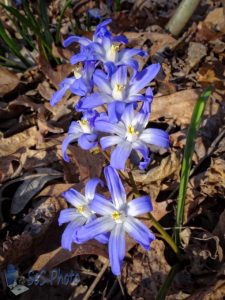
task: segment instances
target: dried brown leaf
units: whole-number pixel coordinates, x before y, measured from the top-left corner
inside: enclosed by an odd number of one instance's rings
[[[0,97],[1,97],[13,90],[19,83],[19,79],[17,76],[17,75],[10,71],[8,69],[1,66],[0,67]]]
[[[100,255],[106,257],[108,257],[107,250],[106,246],[97,242],[93,240],[81,245],[73,244],[72,250],[71,252],[60,247],[48,253],[43,254],[38,257],[38,258],[32,266],[32,270],[40,270],[42,269],[49,270],[70,259],[76,256],[81,255]]]
[[[174,120],[179,124],[185,125],[190,123],[191,117],[193,110],[193,108],[200,94],[200,91],[196,89],[187,89],[189,90],[180,91],[166,96],[156,97],[155,96],[152,106],[151,120],[155,120],[161,117],[165,117],[166,119],[170,119]]]
[[[28,148],[35,145],[38,141],[39,135],[39,133],[35,125],[32,127],[24,131],[14,135],[8,138],[0,138],[0,157],[8,156],[9,155],[14,153],[19,150],[17,149],[24,148]]]
[[[122,274],[122,278],[125,285],[127,289],[129,295],[134,299],[155,299],[158,291],[165,279],[168,272],[169,272],[170,268],[164,256],[165,247],[163,241],[156,240],[152,242],[150,251],[146,252],[140,247],[138,247],[138,251],[132,258],[132,263],[127,263],[127,267],[123,269]]]

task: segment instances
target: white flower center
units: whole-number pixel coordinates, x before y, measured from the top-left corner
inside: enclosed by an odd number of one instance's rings
[[[91,212],[88,206],[84,205],[81,205],[77,206],[77,212],[84,216],[84,217],[88,219],[91,215]]]
[[[83,69],[83,67],[81,63],[77,63],[79,64],[75,65],[74,70],[74,75],[75,79],[78,79],[82,77]]]
[[[108,61],[110,61],[115,62],[117,57],[117,54],[119,50],[119,45],[116,45],[114,43],[106,54],[106,57]]]
[[[116,210],[111,214],[113,215],[111,215],[113,220],[117,223],[122,223],[123,219],[122,221],[123,214],[120,212]]]
[[[83,119],[84,120],[79,120],[78,122],[80,126],[84,133],[90,133],[90,135],[93,131],[89,124],[89,122],[87,120]]]
[[[119,100],[123,100],[124,96],[125,85],[116,84],[114,88],[113,87],[112,95],[114,99]]]
[[[139,132],[134,130],[136,129],[131,125],[129,125],[127,129],[126,135],[126,139],[130,142],[132,142],[136,140],[139,134]]]

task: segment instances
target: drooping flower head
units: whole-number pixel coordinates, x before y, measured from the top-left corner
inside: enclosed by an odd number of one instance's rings
[[[74,237],[74,242],[82,243],[94,238],[100,234],[106,233],[110,233],[108,247],[109,257],[112,271],[115,275],[119,275],[121,272],[121,268],[125,253],[126,246],[125,235],[126,232],[145,249],[149,251],[151,242],[155,239],[154,235],[141,221],[136,218],[136,216],[152,211],[152,205],[149,196],[142,196],[131,201],[127,202],[125,189],[124,188],[116,170],[109,166],[104,169],[106,181],[112,198],[109,200],[97,194],[95,195],[93,200],[90,205],[91,209],[101,216],[78,229]]]
[[[68,135],[64,140],[62,144],[62,149],[63,157],[65,161],[69,162],[69,158],[66,152],[68,147],[70,143],[78,141],[79,146],[83,149],[88,150],[89,150],[97,146],[98,142],[97,143],[98,134],[94,128],[94,122],[95,118],[99,115],[96,111],[92,110],[94,111],[86,111],[80,121],[73,121],[70,126],[68,131]]]
[[[95,69],[95,63],[93,62],[85,62],[83,67],[82,63],[79,64],[75,66],[73,72],[73,76],[64,79],[59,85],[60,89],[59,90],[55,92],[50,100],[50,104],[53,106],[57,104],[62,98],[67,91],[69,90],[74,94],[80,96],[84,96],[92,92],[93,86],[92,76]]]
[[[94,197],[96,188],[99,183],[103,187],[103,182],[97,178],[93,178],[86,183],[85,190],[85,194],[84,196],[77,191],[71,188],[62,194],[65,199],[74,207],[72,208],[68,208],[61,211],[58,221],[60,226],[65,223],[69,223],[63,233],[61,243],[62,243],[62,247],[71,251],[72,241],[73,243],[73,238],[76,229],[85,224],[96,218],[95,214],[92,211],[89,206]],[[102,235],[96,236],[96,239],[102,243],[107,243],[108,241],[107,235]]]

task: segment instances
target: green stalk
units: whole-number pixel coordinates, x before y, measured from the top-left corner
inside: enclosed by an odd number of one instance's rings
[[[67,0],[62,9],[62,12],[61,12],[59,20],[56,31],[56,35],[55,42],[56,40],[56,45],[59,45],[60,41],[60,32],[62,21],[63,18],[66,10],[68,6],[70,6],[72,2],[71,0]]]
[[[212,92],[212,87],[208,87],[202,94],[196,104],[194,108],[188,132],[187,137],[186,145],[184,151],[184,156],[182,164],[181,177],[181,181],[180,181],[178,198],[177,205],[176,213],[175,240],[176,244],[179,245],[179,236],[181,228],[183,224],[184,213],[185,201],[186,191],[190,173],[192,159],[195,143],[195,139],[201,122],[207,99],[208,99]]]
[[[164,300],[166,297],[168,291],[175,276],[180,269],[180,265],[179,263],[175,265],[171,268],[171,269],[166,278],[166,279],[161,287],[159,292],[155,300]]]

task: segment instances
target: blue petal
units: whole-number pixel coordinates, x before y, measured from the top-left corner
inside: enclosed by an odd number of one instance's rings
[[[65,47],[67,47],[71,44],[75,42],[79,43],[84,46],[85,46],[89,45],[92,41],[87,38],[83,37],[75,36],[72,36],[68,37],[68,38],[64,40],[63,45]]]
[[[114,102],[108,104],[108,113],[110,122],[115,123],[119,121],[121,117],[121,116],[124,111],[126,104],[123,102],[118,101],[114,101]]]
[[[50,104],[51,106],[55,106],[62,98],[66,92],[69,88],[68,86],[64,86],[64,87],[55,92],[50,100]]]
[[[80,79],[75,80],[73,84],[70,87],[71,92],[75,94],[75,95],[84,96],[91,90],[91,87],[87,85],[87,84],[84,80],[83,78],[78,78]]]
[[[79,53],[75,55],[73,55],[70,59],[70,63],[73,65],[77,64],[78,62],[82,62],[88,60],[93,60],[94,58],[92,54],[91,56],[91,52],[89,56],[87,53],[82,54],[84,53]]]
[[[97,136],[97,134],[87,134],[85,133],[81,135],[78,139],[78,143],[81,148],[85,150],[89,150],[97,146],[98,144],[97,140],[96,142]]]
[[[111,155],[110,164],[110,165],[116,169],[123,170],[125,169],[125,164],[131,152],[132,148],[132,143],[128,142],[130,141],[125,141],[116,146]]]
[[[102,137],[100,141],[101,146],[103,150],[104,150],[109,147],[113,146],[122,142],[122,138],[118,136],[108,136],[106,137]]]
[[[66,162],[69,162],[70,160],[66,152],[68,147],[70,143],[75,142],[82,133],[78,133],[76,134],[72,135],[74,134],[72,134],[68,136],[63,140],[62,147],[62,151],[63,157]]]
[[[85,218],[81,216],[75,220],[74,221],[69,223],[63,233],[62,236],[61,242],[62,248],[66,249],[70,251],[71,251],[73,239],[73,236],[77,228],[85,223]]]
[[[109,242],[109,247],[108,245],[110,263],[113,274],[117,276],[120,275],[121,271],[122,264],[125,254],[125,232],[122,224],[117,223],[110,235]]]
[[[103,244],[107,244],[109,240],[109,233],[105,233],[98,235],[95,237],[95,241],[96,240],[101,243]]]
[[[115,223],[111,217],[105,216],[104,217],[100,217],[90,222],[84,226],[83,226],[79,229],[74,237],[74,241],[79,243],[83,243],[91,239],[93,239],[100,234],[108,232],[110,232],[115,225]]]
[[[132,120],[134,119],[134,109],[133,104],[130,104],[126,106],[126,108],[123,113],[121,117],[121,119],[125,125],[127,129],[128,127],[128,126],[132,124]]]
[[[113,202],[118,210],[122,208],[126,203],[126,193],[123,185],[116,170],[110,166],[104,168],[104,173],[108,188],[110,192]]]
[[[66,200],[69,203],[75,207],[86,205],[88,204],[88,200],[81,194],[77,191],[71,188],[71,189],[68,190],[62,193],[62,195]]]
[[[116,36],[112,37],[112,41],[115,42],[126,44],[128,43],[128,41],[127,37],[126,37],[123,35],[119,36]]]
[[[139,72],[136,75],[132,80],[130,88],[130,94],[136,94],[149,84],[156,76],[158,73],[161,67],[159,63],[155,64],[153,64]]]
[[[116,70],[117,69],[114,63],[112,62],[105,62],[104,65],[104,67],[107,73],[108,73],[108,77],[111,78],[112,75]]]
[[[74,208],[69,208],[67,209],[63,209],[60,213],[58,221],[59,225],[63,225],[61,224],[66,223],[73,221],[76,217],[80,216],[80,214],[78,214],[76,209]]]
[[[142,156],[144,159],[145,160],[139,163],[139,168],[142,169],[142,170],[147,168],[150,162],[149,154],[149,150],[146,144],[143,142],[139,140],[138,140],[133,143],[133,149],[137,150]]]
[[[131,216],[136,216],[152,211],[153,209],[150,197],[146,195],[147,196],[142,196],[135,199],[129,202],[127,206],[128,207],[127,214]]]
[[[99,119],[97,119],[94,124],[95,129],[98,131],[110,133],[120,135],[118,136],[124,137],[125,133],[125,128],[117,124],[113,124],[107,121]]]
[[[97,93],[93,93],[89,96],[85,97],[81,99],[80,99],[78,108],[81,109],[91,109],[99,106],[105,103],[104,101],[104,97],[101,94]]]
[[[109,215],[109,216],[116,210],[115,206],[111,202],[100,195],[98,194],[96,194],[93,201],[91,202],[90,206],[91,210],[100,215],[104,216]]]
[[[168,148],[169,146],[169,137],[168,133],[160,129],[152,128],[148,128],[150,129],[145,129],[139,138],[144,142],[148,144],[149,144],[164,148]]]
[[[136,49],[134,48],[132,49],[124,49],[119,52],[119,60],[123,61],[127,61],[131,58],[136,55],[142,56],[142,57],[147,55],[148,54],[144,51],[140,49]]]
[[[97,25],[96,30],[97,31],[101,28],[106,26],[112,22],[112,19],[107,19],[103,21]]]
[[[150,248],[150,244],[155,238],[154,234],[141,222],[137,219],[133,217],[129,216],[131,217],[127,217],[125,222],[124,223],[124,227],[125,229],[132,238],[141,245],[144,249],[149,250]]]
[[[112,91],[109,81],[107,79],[103,78],[103,77],[101,72],[100,74],[96,71],[93,76],[93,80],[95,84],[98,88],[100,91],[101,92],[108,94],[111,94],[112,92]]]
[[[100,184],[102,188],[104,185],[103,181],[98,178],[92,178],[94,179],[90,179],[86,184],[85,189],[85,197],[90,200],[93,200],[95,193],[96,188],[98,184]]]
[[[113,89],[116,85],[120,84],[118,85],[126,85],[127,81],[127,67],[125,66],[121,66],[117,68],[116,72],[112,75],[111,80],[111,84]]]

